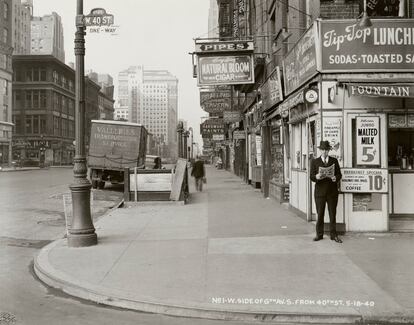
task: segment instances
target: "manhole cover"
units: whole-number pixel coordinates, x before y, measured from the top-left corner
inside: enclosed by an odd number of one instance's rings
[[[16,319],[15,315],[12,314],[7,312],[0,312],[0,324],[14,324],[16,323]]]

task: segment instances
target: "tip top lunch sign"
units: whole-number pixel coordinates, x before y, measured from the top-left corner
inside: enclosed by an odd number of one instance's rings
[[[88,27],[90,33],[94,33],[107,32],[114,33],[116,30],[116,26],[114,26],[114,15],[107,13],[105,9],[101,8],[95,8],[87,15],[77,15],[77,26]]]

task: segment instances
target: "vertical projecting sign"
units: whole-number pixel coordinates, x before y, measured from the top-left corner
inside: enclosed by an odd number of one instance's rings
[[[196,41],[196,48],[195,53],[197,54],[198,62],[197,66],[198,68],[198,86],[228,85],[239,84],[245,84],[254,83],[254,76],[253,53],[254,48],[253,41],[249,40],[243,41]]]
[[[380,165],[380,118],[377,116],[357,116],[356,119],[356,159],[357,165],[369,165],[371,166]]]

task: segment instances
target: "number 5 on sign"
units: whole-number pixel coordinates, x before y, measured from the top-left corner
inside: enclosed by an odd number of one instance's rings
[[[355,131],[356,145],[356,155],[357,165],[369,165],[371,166],[380,165],[380,118],[377,116],[357,116],[356,119],[356,127]]]

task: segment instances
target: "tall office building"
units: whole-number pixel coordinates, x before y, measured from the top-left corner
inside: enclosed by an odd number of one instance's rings
[[[11,34],[12,30],[12,0],[5,0],[0,3],[0,83],[0,166],[2,165],[11,164],[12,136],[12,130],[13,126],[12,121],[12,92],[11,88],[12,84],[12,51],[13,51]]]
[[[11,38],[12,36],[13,55],[19,55],[30,54],[31,50],[31,20],[33,9],[33,0],[12,0],[12,31]]]
[[[63,27],[61,17],[53,11],[51,15],[46,15],[42,17],[33,17],[31,23],[31,54],[39,55],[44,54],[52,55],[59,59],[60,61],[65,62],[64,39]]]
[[[208,38],[218,38],[219,36],[218,12],[218,7],[217,0],[210,0],[210,5],[208,19]]]
[[[135,66],[123,71],[119,75],[119,87],[118,91],[119,107],[117,110],[119,112],[128,108],[128,121],[143,124],[156,140],[158,144],[163,147],[163,155],[172,157],[176,157],[176,130],[178,118],[178,79],[169,72],[165,70],[145,70],[143,66]]]

